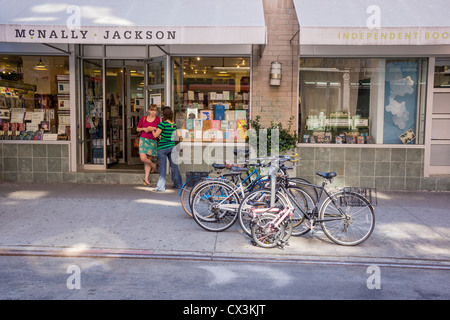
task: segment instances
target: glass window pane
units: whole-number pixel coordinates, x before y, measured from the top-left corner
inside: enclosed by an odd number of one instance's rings
[[[178,126],[185,129],[182,134],[183,138],[195,141],[207,141],[231,139],[245,139],[249,114],[250,68],[250,58],[246,57],[179,57],[173,59],[174,63],[173,79],[174,83],[174,104],[175,114]]]
[[[436,59],[435,68],[434,83],[434,87],[437,88],[450,88],[450,59]]]
[[[46,139],[53,140],[70,140],[70,90],[68,57],[56,56],[36,56],[0,55],[0,118],[1,124],[0,139],[13,140],[43,140],[43,135],[47,135]]]
[[[418,122],[419,115],[423,115],[424,111],[426,84],[426,61],[422,59],[398,59],[392,60],[369,58],[300,58],[300,117],[301,121],[300,136],[301,141],[305,143],[378,143],[400,144],[411,141],[411,132],[413,136],[412,143],[416,143],[416,139],[419,135],[422,144],[423,124]],[[403,139],[403,134],[409,134],[407,139]]]

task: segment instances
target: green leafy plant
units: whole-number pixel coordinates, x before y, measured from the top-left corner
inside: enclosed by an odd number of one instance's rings
[[[298,141],[298,135],[296,131],[292,132],[292,128],[293,124],[294,116],[291,116],[288,122],[287,128],[283,127],[282,123],[275,124],[272,120],[270,125],[267,129],[267,154],[270,155],[272,154],[272,148],[270,141],[272,136],[272,130],[278,130],[279,138],[279,146],[278,150],[273,150],[275,152],[280,154],[284,154],[290,150],[295,148]],[[251,128],[255,130],[256,137],[258,145],[260,145],[259,140],[260,137],[259,132],[262,128],[260,121],[261,116],[256,116],[256,120],[249,120]],[[247,139],[248,142],[248,136]]]

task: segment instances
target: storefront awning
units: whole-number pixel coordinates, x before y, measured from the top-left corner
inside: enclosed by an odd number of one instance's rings
[[[150,0],[77,0],[75,5],[62,1],[41,1],[21,0],[10,3],[0,11],[0,42],[53,43],[98,44],[152,44],[159,45],[182,44],[265,44],[267,39],[262,0]]]
[[[449,17],[450,7],[450,0],[357,0],[293,0],[300,26],[300,45],[450,45],[450,21]]]

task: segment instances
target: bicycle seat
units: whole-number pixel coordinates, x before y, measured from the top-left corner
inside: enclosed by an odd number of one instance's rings
[[[214,164],[216,163],[212,164],[213,168],[218,169],[225,169],[225,165],[223,164]]]
[[[326,179],[332,179],[332,178],[337,176],[338,175],[334,172],[327,172],[329,173],[321,172],[316,172],[316,174]]]
[[[248,171],[248,169],[247,168],[239,167],[232,166],[231,169],[231,173],[243,173]]]

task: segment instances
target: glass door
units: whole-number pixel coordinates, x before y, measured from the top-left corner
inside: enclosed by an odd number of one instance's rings
[[[123,65],[123,60],[107,60],[106,63],[105,89],[106,95],[106,147],[107,153],[106,160],[108,168],[117,164],[125,163],[125,142],[124,135],[125,119],[124,115],[125,95],[125,88],[126,82],[124,78],[125,73],[125,69]]]
[[[161,107],[165,106],[165,78],[166,72],[165,68],[166,64],[166,56],[157,57],[146,60],[147,74],[147,82],[146,86],[147,98],[147,106],[151,104],[156,104],[158,108],[158,116],[160,116]]]
[[[144,73],[145,69],[143,64],[139,65],[137,61],[129,61],[135,65],[129,65],[126,61],[126,78],[127,84],[126,101],[127,127],[126,131],[127,163],[129,165],[143,164],[142,163],[139,158],[138,148],[134,146],[134,141],[136,137],[137,133],[136,129],[139,122],[140,118],[146,114],[147,107],[146,107],[144,91],[145,81]]]
[[[103,102],[103,64],[102,60],[83,60],[83,107],[81,123],[83,127],[81,141],[82,145],[81,149],[83,153],[82,157],[84,166],[95,165],[91,168],[104,168],[104,142],[103,135],[104,131]]]

